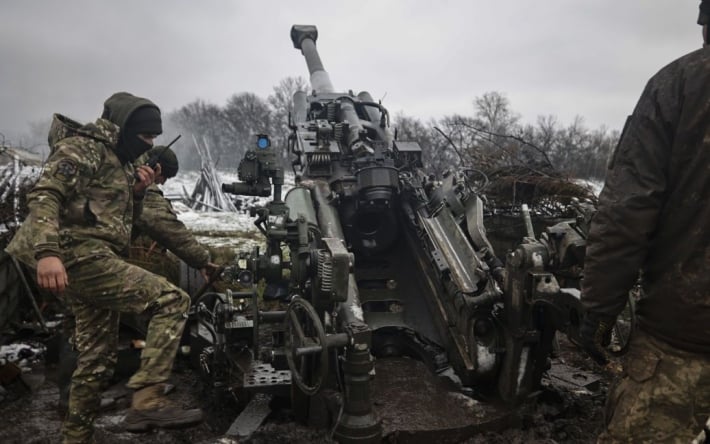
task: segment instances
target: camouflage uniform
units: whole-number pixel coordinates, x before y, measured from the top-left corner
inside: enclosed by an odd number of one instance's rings
[[[710,411],[710,361],[710,357],[682,351],[641,331],[632,337],[630,353],[625,357],[624,377],[611,388],[607,402],[606,418],[608,425],[607,430],[598,438],[600,443],[646,442],[651,443],[688,443],[700,430]]]
[[[198,269],[204,268],[210,260],[209,253],[203,246],[198,243],[193,235],[178,218],[169,201],[164,196],[158,185],[152,185],[146,191],[143,206],[143,211],[136,223],[134,229],[134,235],[144,234],[156,241],[176,255],[191,267]]]
[[[111,377],[115,360],[120,312],[152,314],[139,369],[126,385],[131,388],[139,388],[168,380],[189,306],[189,296],[163,278],[125,262],[123,257],[128,249],[134,218],[140,214],[141,203],[133,199],[134,169],[130,162],[119,162],[116,148],[122,125],[134,110],[151,102],[131,96],[127,99],[106,102],[106,106],[112,113],[113,121],[98,119],[95,124],[73,125],[71,137],[50,141],[53,151],[37,184],[28,197],[29,215],[6,250],[32,268],[36,268],[37,260],[48,255],[62,258],[70,282],[64,295],[76,318],[75,346],[79,351],[78,365],[73,374],[68,413],[62,431],[64,443],[91,441],[93,430],[92,425],[99,407],[102,386]]]
[[[169,201],[163,197],[163,193],[157,185],[151,185],[146,191],[141,214],[134,224],[132,234],[133,240],[142,235],[146,235],[171,251],[190,266],[199,269],[207,266],[210,258],[207,250],[197,242],[195,238],[178,218]],[[68,309],[63,323],[64,331],[63,349],[60,355],[60,364],[58,368],[58,383],[60,392],[59,411],[66,410],[67,406],[71,373],[76,369],[77,354],[66,341],[73,343],[75,323],[72,311]],[[120,317],[124,324],[132,325],[139,325],[141,329],[146,323],[145,316],[124,316]],[[148,159],[147,153],[137,160],[134,165],[145,164]],[[114,352],[110,357],[113,361],[117,359]],[[159,146],[148,153],[155,150],[162,151]]]
[[[701,428],[702,421],[710,412],[710,375],[708,371],[710,347],[710,166],[710,51],[709,47],[691,53],[669,64],[650,80],[625,128],[618,146],[610,161],[606,181],[588,239],[582,300],[587,310],[599,319],[614,319],[622,310],[639,271],[643,271],[645,296],[636,306],[641,333],[633,342],[626,366],[626,376],[610,396],[608,433],[599,440],[613,439],[619,442],[656,442],[679,440],[687,443]]]

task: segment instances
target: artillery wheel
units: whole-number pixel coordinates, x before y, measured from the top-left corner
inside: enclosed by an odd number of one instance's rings
[[[326,336],[323,326],[317,313],[311,304],[303,298],[296,296],[292,300],[288,307],[284,321],[284,353],[290,370],[292,374],[292,380],[305,395],[312,396],[320,390],[328,370],[328,353],[326,345]],[[298,348],[309,347],[315,349],[319,346],[321,350],[302,355],[297,354]],[[305,379],[307,371],[309,378]]]

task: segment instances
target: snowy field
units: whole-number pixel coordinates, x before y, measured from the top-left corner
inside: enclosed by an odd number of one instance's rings
[[[19,201],[14,197],[18,195],[20,188],[29,186],[34,183],[39,176],[41,169],[39,158],[34,157],[31,153],[19,153],[15,150],[4,146],[0,146],[0,203],[5,209],[5,211],[12,210],[11,214],[18,215]],[[7,230],[6,224],[16,225],[22,222],[16,218],[12,220],[3,220],[4,223],[0,222],[0,233]]]
[[[248,213],[249,206],[263,206],[272,198],[262,198],[230,196],[243,201],[240,212],[197,211],[190,208],[182,198],[191,195],[200,176],[199,172],[195,171],[179,172],[176,177],[168,180],[166,184],[161,187],[166,195],[173,203],[173,207],[178,214],[178,218],[193,232],[201,243],[212,246],[228,246],[240,250],[249,250],[254,246],[263,244],[263,238],[253,223],[254,218],[250,217]],[[237,170],[217,170],[220,183],[230,183],[238,181]],[[282,197],[293,185],[293,175],[287,172]]]
[[[8,362],[16,364],[24,371],[30,367],[32,362],[42,358],[46,350],[46,346],[38,342],[28,341],[24,341],[0,346],[0,367],[8,363]]]
[[[188,206],[189,199],[200,177],[200,171],[181,171],[176,177],[169,180],[162,188],[166,197],[171,200],[178,217],[195,235],[200,243],[215,247],[226,246],[240,251],[251,250],[254,246],[263,244],[263,237],[258,231],[248,213],[248,207],[265,205],[271,198],[229,196],[233,199],[241,200],[240,211],[236,212],[204,211],[194,210]],[[0,189],[3,199],[7,199],[7,193],[22,183],[33,182],[38,176],[41,170],[36,166],[24,166],[15,161],[0,164]],[[217,170],[219,183],[230,183],[238,181],[237,170]],[[601,190],[603,183],[598,181],[581,181],[577,183],[590,187],[597,196]],[[287,171],[282,196],[294,185],[292,173]],[[0,224],[0,231],[5,228]]]
[[[585,187],[591,190],[594,195],[597,196],[600,194],[604,184],[604,182],[600,180],[590,180],[578,179],[573,181],[581,186]]]
[[[242,199],[241,212],[197,211],[190,208],[184,198],[191,195],[200,176],[200,171],[187,171],[179,173],[162,186],[165,196],[171,200],[178,217],[194,233],[200,243],[215,247],[224,246],[233,248],[237,250],[251,250],[254,246],[263,244],[263,237],[258,231],[248,213],[249,207],[255,205],[265,205],[271,198],[261,198],[230,196],[232,199]],[[31,184],[38,178],[41,171],[41,167],[25,165],[9,158],[0,164],[0,190],[3,200],[8,199],[8,193],[12,190],[16,190],[20,184]],[[236,170],[216,170],[220,183],[230,183],[238,181],[238,176]],[[286,184],[283,188],[283,196],[293,185],[293,174],[286,173]],[[0,223],[0,230],[6,230],[4,225]]]

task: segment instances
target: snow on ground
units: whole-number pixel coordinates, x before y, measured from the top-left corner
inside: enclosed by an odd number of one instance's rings
[[[241,250],[250,250],[255,246],[263,244],[263,237],[253,223],[254,219],[248,214],[249,206],[264,206],[271,198],[231,196],[241,201],[241,211],[237,212],[201,211],[192,210],[184,201],[177,200],[193,193],[192,192],[201,175],[199,171],[188,171],[186,172],[179,172],[177,176],[168,180],[166,184],[162,186],[165,196],[173,201],[173,207],[178,214],[178,218],[189,228],[194,232],[199,242],[212,246],[226,246]],[[218,170],[217,174],[221,183],[230,183],[239,181],[236,170]],[[293,175],[287,172],[282,197],[293,185]]]
[[[206,245],[217,247],[224,246],[232,247],[239,250],[251,250],[254,246],[263,244],[263,238],[253,223],[254,218],[250,217],[248,213],[249,207],[253,205],[265,205],[271,198],[242,197],[236,196],[231,197],[242,201],[240,212],[197,211],[192,209],[183,201],[178,200],[191,195],[200,176],[200,171],[181,171],[175,178],[169,179],[165,185],[161,186],[166,197],[173,201],[173,206],[180,220],[190,229],[194,232],[198,241]],[[4,162],[0,163],[0,190],[3,199],[7,199],[7,193],[15,189],[19,183],[30,183],[36,181],[42,168],[35,165],[27,165],[9,156]],[[230,183],[238,181],[238,175],[236,170],[218,170],[217,173],[221,183]],[[293,186],[293,174],[287,174],[283,195]],[[4,230],[5,226],[0,223],[0,230]]]
[[[263,244],[263,238],[253,223],[254,218],[248,215],[249,206],[263,206],[272,198],[247,197],[231,196],[241,202],[239,212],[197,211],[190,208],[183,199],[191,195],[200,176],[200,171],[180,171],[177,176],[169,180],[162,186],[165,196],[173,202],[173,206],[179,218],[188,228],[194,232],[199,242],[213,247],[226,246],[241,250],[251,250],[254,246]],[[217,174],[221,183],[230,183],[238,181],[237,170],[217,170]],[[19,176],[22,181],[34,180],[39,175],[39,168],[23,166],[20,170]],[[599,194],[603,185],[602,181],[587,181],[579,180],[580,184],[591,188],[595,195]],[[282,196],[294,185],[293,175],[287,171]],[[0,166],[17,172],[17,164],[10,163]],[[5,181],[15,181],[13,174],[5,174]]]
[[[585,187],[591,190],[595,196],[599,196],[604,184],[604,180],[592,180],[578,179],[573,181],[581,186]]]
[[[12,209],[12,214],[18,215],[19,209],[19,201],[18,197],[20,189],[31,186],[39,176],[41,170],[41,166],[37,157],[32,153],[10,148],[5,146],[0,146],[0,203]],[[0,222],[0,233],[7,231],[7,225],[15,225],[21,222],[15,215],[15,220],[7,220]]]
[[[17,364],[19,367],[24,368],[29,366],[33,361],[42,357],[46,350],[46,348],[42,343],[26,342],[17,342],[10,344],[0,346],[0,366],[4,365],[9,362]]]
[[[249,215],[244,213],[223,212],[211,211],[213,212],[195,211],[182,202],[174,201],[173,207],[181,221],[193,232],[200,243],[215,247],[227,246],[240,250],[251,250],[253,246],[259,245],[263,243],[261,236]]]

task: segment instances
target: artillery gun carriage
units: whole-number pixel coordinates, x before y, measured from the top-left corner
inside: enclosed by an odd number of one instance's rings
[[[201,320],[191,326],[196,359],[216,388],[243,393],[263,392],[288,394],[304,418],[315,416],[314,400],[325,391],[336,391],[340,411],[321,424],[335,426],[335,438],[341,442],[379,442],[383,436],[380,421],[373,409],[371,387],[374,360],[404,355],[423,361],[433,372],[450,374],[463,389],[514,406],[524,401],[539,388],[541,377],[548,368],[556,330],[575,337],[583,314],[578,288],[561,288],[554,270],[581,270],[586,232],[579,220],[553,227],[538,241],[532,234],[507,256],[505,267],[497,258],[485,234],[483,204],[474,174],[469,170],[450,170],[438,181],[422,167],[421,148],[416,142],[399,140],[391,129],[387,110],[368,93],[336,92],[316,50],[317,31],[314,26],[292,26],[291,37],[294,47],[303,53],[308,66],[312,91],[294,94],[289,147],[297,185],[282,197],[284,174],[266,136],[259,136],[256,148],[248,151],[239,166],[240,182],[222,185],[224,191],[238,195],[274,196],[264,207],[254,209],[255,223],[266,237],[266,247],[247,253],[241,266],[225,271],[241,285],[242,291],[205,295],[194,303],[193,316]],[[260,281],[265,299],[281,299],[289,304],[284,311],[261,311],[255,299]],[[263,325],[276,324],[275,341],[264,354]],[[575,287],[579,279],[567,279]]]

